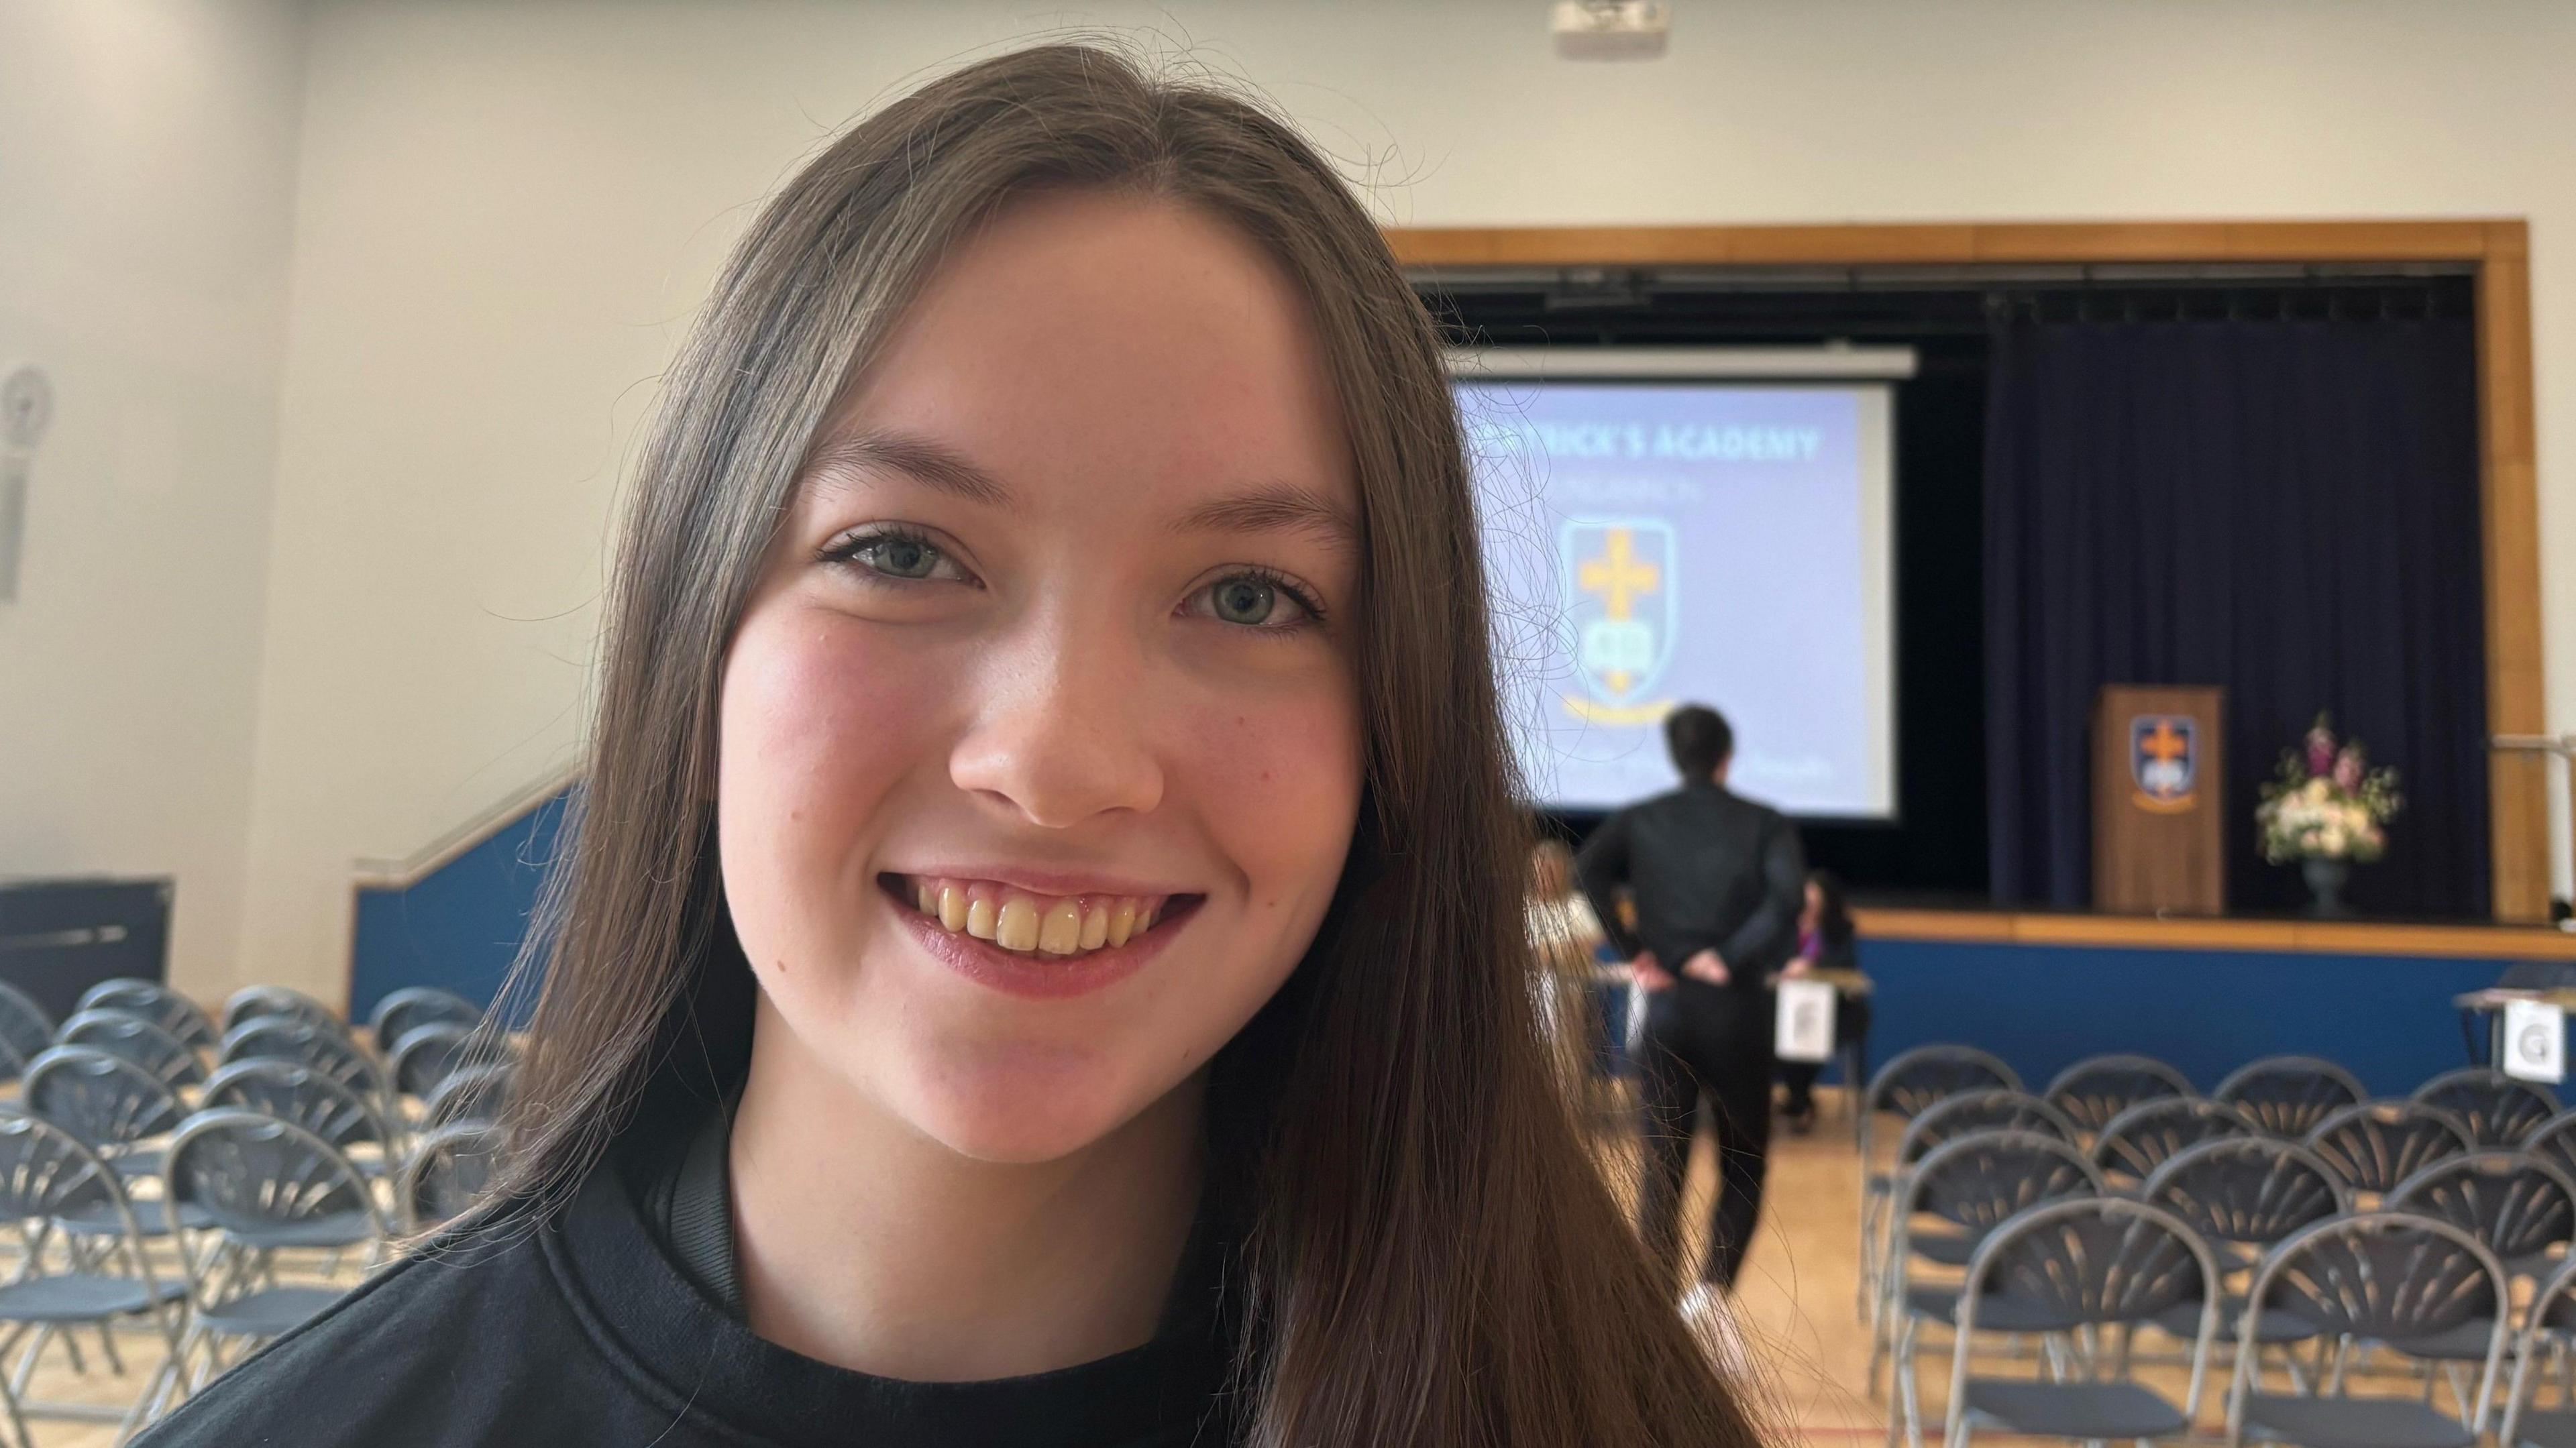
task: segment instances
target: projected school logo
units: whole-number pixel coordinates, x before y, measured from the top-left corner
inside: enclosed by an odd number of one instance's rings
[[[1568,521],[1560,529],[1561,576],[1565,582],[1564,610],[1584,698],[1567,697],[1566,706],[1580,717],[1599,722],[1636,723],[1659,719],[1667,706],[1642,702],[1670,659],[1676,624],[1676,537],[1670,525],[1657,519]]]
[[[2181,812],[2194,808],[2197,773],[2196,720],[2184,715],[2138,715],[2130,720],[2131,762],[2138,806],[2160,812]]]

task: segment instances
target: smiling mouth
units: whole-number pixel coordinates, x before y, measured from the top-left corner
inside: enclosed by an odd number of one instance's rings
[[[1200,895],[1042,895],[992,881],[887,873],[878,882],[890,897],[953,934],[971,936],[1013,953],[1062,957],[1078,957],[1122,946],[1158,928],[1167,929],[1201,903]]]

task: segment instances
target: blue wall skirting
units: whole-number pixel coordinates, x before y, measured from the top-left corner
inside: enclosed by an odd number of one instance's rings
[[[364,1020],[383,996],[400,988],[424,985],[446,987],[480,1004],[489,1004],[506,977],[527,928],[546,866],[552,861],[568,794],[558,794],[405,890],[361,889],[357,898],[349,1007],[351,1020]]]
[[[1859,953],[1875,987],[1870,1055],[1874,1067],[1910,1046],[1943,1041],[1976,1045],[2003,1057],[2036,1090],[2067,1065],[2093,1054],[2135,1051],[2180,1067],[2204,1092],[2237,1066],[2262,1055],[2292,1053],[2327,1057],[2353,1070],[2376,1095],[2403,1095],[2432,1075],[2465,1064],[2462,1028],[2451,997],[2494,983],[2507,962],[2481,958],[2015,945],[1863,939]]]

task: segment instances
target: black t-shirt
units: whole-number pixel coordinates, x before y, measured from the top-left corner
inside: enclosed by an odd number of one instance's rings
[[[607,1448],[912,1448],[916,1445],[1026,1445],[1030,1448],[1212,1448],[1236,1437],[1224,1410],[1227,1359],[1219,1290],[1224,1255],[1202,1213],[1155,1339],[1137,1349],[1050,1373],[974,1383],[915,1383],[861,1374],[812,1360],[756,1336],[740,1318],[724,1194],[722,1117],[627,1131],[569,1205],[547,1226],[503,1223],[475,1239],[441,1241],[388,1269],[212,1385],[138,1440],[139,1448],[290,1444],[313,1448],[528,1444]]]

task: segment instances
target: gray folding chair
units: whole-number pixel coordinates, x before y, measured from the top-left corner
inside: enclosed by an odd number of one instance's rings
[[[2062,1111],[2088,1135],[2098,1132],[2122,1111],[2147,1100],[2197,1095],[2188,1078],[2168,1064],[2142,1055],[2114,1054],[2091,1057],[2069,1066],[2050,1082],[2042,1096]]]
[[[222,1370],[227,1347],[256,1345],[287,1332],[336,1301],[346,1288],[324,1280],[280,1281],[276,1258],[282,1250],[326,1251],[335,1265],[346,1252],[361,1252],[369,1266],[380,1259],[392,1232],[372,1190],[355,1163],[322,1137],[299,1126],[254,1111],[222,1108],[194,1114],[180,1127],[170,1147],[168,1185],[173,1200],[206,1220],[215,1240],[190,1249],[191,1259],[200,1262],[200,1293],[179,1355],[183,1366],[201,1346],[207,1354],[191,1386]]]
[[[2212,1139],[2255,1134],[2254,1126],[2231,1105],[2201,1097],[2168,1097],[2146,1100],[2119,1113],[2106,1123],[2093,1140],[2093,1156],[2110,1180],[2142,1184],[2158,1167],[2184,1149]]]
[[[449,1023],[416,1025],[395,1049],[388,1068],[392,1087],[398,1095],[422,1100],[456,1071],[475,1062],[477,1051],[487,1054],[494,1048],[487,1042],[479,1041],[473,1027]]]
[[[2019,1212],[1989,1234],[1971,1261],[1956,1309],[1945,1448],[1968,1448],[1974,1428],[2083,1441],[2160,1439],[2188,1434],[2201,1397],[2219,1317],[2221,1269],[2211,1248],[2183,1219],[2151,1205],[2117,1197],[2057,1201]],[[2180,1406],[2130,1377],[2126,1351],[2111,1355],[2100,1348],[2112,1328],[2165,1319],[2179,1311],[2193,1318],[2188,1383]],[[2047,1379],[1971,1376],[1971,1345],[1980,1329],[2055,1334]]]
[[[2335,1111],[2310,1132],[2305,1144],[2326,1161],[2367,1206],[2433,1161],[2470,1151],[2474,1143],[2467,1125],[2445,1110],[2414,1101],[2372,1101]]]
[[[463,1122],[493,1123],[499,1120],[506,1106],[514,1078],[514,1067],[506,1062],[487,1065],[471,1065],[451,1075],[434,1089],[423,1105],[423,1123],[430,1129]]]
[[[2509,1284],[2502,1264],[2466,1230],[2410,1213],[2378,1211],[2329,1219],[2296,1233],[2268,1255],[2248,1291],[2249,1314],[2278,1307],[2293,1311],[2346,1342],[2398,1344],[2439,1339],[2472,1321],[2486,1324],[2487,1341],[2474,1394],[2462,1398],[2456,1419],[2415,1398],[2351,1395],[2340,1355],[2322,1394],[2271,1395],[2256,1391],[2254,1353],[2238,1353],[2229,1395],[2228,1448],[2248,1443],[2281,1443],[2306,1448],[2470,1448],[2483,1433],[2507,1333],[2503,1309],[2509,1301]]]
[[[66,1045],[47,1050],[30,1063],[20,1099],[26,1108],[59,1126],[126,1176],[157,1175],[163,1155],[143,1144],[176,1128],[183,1113],[175,1094],[166,1081],[129,1060],[90,1046]],[[156,1204],[146,1204],[146,1217],[151,1216]]]
[[[2520,1151],[2482,1150],[2452,1157],[2427,1165],[2387,1194],[2382,1206],[2442,1220],[2469,1231],[2517,1277],[2541,1278],[2556,1269],[2551,1247],[2564,1248],[2576,1234],[2576,1181],[2557,1165]]]
[[[0,1289],[0,1360],[26,1344],[0,1395],[20,1445],[30,1444],[25,1418],[34,1415],[119,1424],[119,1441],[134,1431],[177,1371],[181,1319],[189,1289],[183,1276],[159,1275],[116,1171],[67,1130],[27,1110],[0,1104],[0,1231],[16,1233],[17,1271]],[[146,1320],[159,1332],[164,1348],[162,1362],[131,1406],[31,1401],[26,1394],[46,1342],[60,1336],[77,1370],[82,1366],[69,1331],[82,1326],[94,1329],[110,1361],[121,1372],[112,1331],[120,1324]],[[113,1225],[58,1246],[50,1240],[59,1224],[72,1220]]]
[[[49,1013],[17,987],[0,982],[0,1046],[21,1063],[30,1062],[53,1043],[55,1023]]]
[[[2551,1163],[2572,1174],[2576,1174],[2576,1110],[2565,1111],[2533,1130],[2524,1139],[2519,1149]]]
[[[2304,1147],[2266,1134],[2220,1137],[2186,1148],[2165,1161],[2146,1181],[2139,1199],[2179,1216],[2210,1244],[2225,1272],[2245,1271],[2258,1264],[2263,1253],[2303,1228],[2350,1210],[2350,1192],[2328,1163]],[[2321,1332],[2315,1323],[2276,1307],[2255,1322],[2255,1349],[2315,1340]],[[2171,1336],[2189,1339],[2199,1330],[2198,1302],[2180,1304],[2154,1321]],[[2245,1298],[2231,1293],[2222,1303],[2217,1332],[2222,1342],[2234,1343],[2245,1319]],[[2303,1377],[2294,1357],[2288,1364],[2294,1384]]]
[[[202,1109],[231,1108],[251,1110],[299,1125],[352,1157],[362,1170],[374,1175],[383,1173],[400,1153],[397,1132],[374,1106],[338,1080],[298,1061],[253,1057],[220,1068],[208,1082],[200,1103]]]
[[[298,1018],[272,1016],[255,1017],[230,1031],[224,1041],[221,1060],[224,1065],[251,1059],[280,1059],[299,1062],[334,1078],[391,1118],[396,1104],[375,1058],[339,1028]]]
[[[2563,1382],[2558,1408],[2540,1409],[2532,1404],[2540,1385],[2535,1370],[2543,1353],[2565,1354],[2571,1325],[2576,1319],[2576,1259],[2569,1260],[2540,1287],[2528,1307],[2526,1323],[2520,1335],[2505,1414],[2495,1439],[2498,1448],[2576,1448],[2576,1397]]]
[[[57,1044],[92,1047],[126,1059],[155,1074],[174,1090],[199,1084],[205,1079],[204,1063],[196,1050],[146,1018],[117,1008],[98,1008],[81,1011],[65,1021],[57,1034]]]
[[[2293,1141],[2303,1141],[2327,1116],[2338,1110],[2364,1102],[2369,1096],[2356,1076],[2335,1063],[2315,1057],[2286,1055],[2262,1058],[2241,1067],[2220,1082],[2210,1095],[2235,1107],[2263,1133]]]
[[[1864,1175],[1858,1227],[1859,1276],[1855,1314],[1867,1319],[1874,1309],[1872,1286],[1876,1274],[1884,1211],[1894,1184],[1892,1175],[1878,1168],[1876,1153],[1876,1116],[1888,1112],[1909,1123],[1929,1105],[1950,1096],[1981,1089],[2021,1090],[2020,1077],[1999,1058],[1976,1048],[1957,1045],[1929,1045],[1910,1049],[1887,1062],[1868,1082],[1854,1114],[1856,1140]]]
[[[496,1179],[504,1137],[500,1128],[483,1121],[461,1121],[434,1129],[420,1137],[397,1178],[396,1197],[408,1232],[419,1233],[448,1222],[477,1204]]]
[[[248,1022],[265,1018],[282,1017],[299,1020],[345,1034],[348,1027],[334,1011],[305,993],[281,986],[248,986],[237,991],[226,1000],[221,1025],[223,1034],[227,1039]]]
[[[1908,1123],[1887,1176],[1894,1194],[1902,1197],[1909,1174],[1927,1153],[1951,1140],[1979,1132],[2002,1130],[2033,1130],[2073,1144],[2080,1138],[2077,1128],[2056,1106],[2020,1090],[1996,1088],[1969,1091],[1931,1103]],[[1961,1234],[1917,1231],[1912,1238],[1913,1253],[1945,1266],[1964,1267],[1976,1242]],[[1875,1333],[1887,1301],[1873,1298],[1865,1318]],[[1884,1238],[1874,1243],[1875,1253],[1867,1260],[1878,1261],[1888,1246]]]
[[[2411,1099],[2450,1112],[2469,1128],[2474,1144],[2481,1147],[2513,1147],[2557,1114],[2560,1108],[2556,1096],[2540,1084],[2516,1079],[2489,1068],[2465,1068],[2438,1075],[2420,1087]]]
[[[438,987],[408,987],[388,994],[378,1002],[370,1017],[370,1033],[379,1051],[391,1054],[413,1030],[433,1024],[473,1027],[481,1021],[484,1011],[457,993]]]
[[[1896,1437],[1900,1405],[1905,1433],[1919,1444],[1920,1426],[1912,1356],[1921,1323],[1952,1321],[1959,1289],[1914,1281],[1916,1217],[1937,1218],[1954,1230],[1941,1235],[1964,1239],[1972,1249],[2007,1218],[2037,1203],[2100,1193],[2102,1175],[2081,1149],[2053,1135],[2028,1131],[1981,1131],[1958,1137],[1928,1152],[1910,1173],[1893,1204],[1893,1231],[1883,1264],[1868,1380],[1875,1385],[1879,1364],[1893,1357],[1898,1393],[1891,1401],[1890,1438]]]
[[[192,1048],[212,1051],[220,1041],[211,1021],[192,999],[159,982],[138,978],[115,978],[95,984],[78,999],[77,1011],[118,1010],[144,1017]]]

